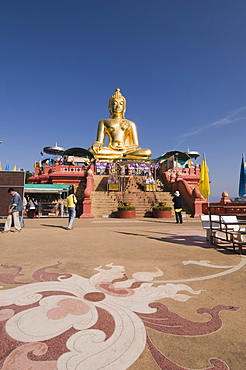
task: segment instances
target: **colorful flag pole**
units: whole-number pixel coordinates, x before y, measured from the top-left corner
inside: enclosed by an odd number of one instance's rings
[[[7,164],[6,162],[5,171],[9,171],[10,170],[8,162]]]
[[[201,168],[200,173],[199,186],[199,190],[202,195],[205,199],[207,199],[210,193],[210,188],[209,177],[208,173],[209,173],[208,165],[207,167],[206,161],[205,154],[203,156]]]
[[[239,185],[239,197],[241,197],[246,194],[246,172],[245,161],[244,154],[242,154],[242,159],[240,172]]]
[[[0,160],[0,171],[2,171],[2,164]]]
[[[16,164],[13,169],[13,171],[14,171],[18,170],[16,168]]]

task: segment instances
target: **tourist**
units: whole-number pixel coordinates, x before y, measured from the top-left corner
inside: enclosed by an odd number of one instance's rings
[[[20,218],[19,216],[21,228],[25,227],[24,216],[25,213],[26,215],[27,200],[25,196],[23,198],[23,210],[20,215]]]
[[[1,233],[5,233],[9,232],[13,221],[15,229],[14,232],[20,232],[21,230],[20,222],[19,217],[19,212],[23,211],[24,207],[23,206],[23,202],[20,195],[14,190],[11,186],[8,190],[8,191],[12,196],[11,201],[9,207],[7,219],[5,224],[4,231]]]
[[[182,200],[179,191],[175,191],[174,196],[172,200],[174,204],[174,208],[176,220],[176,223],[183,223],[182,218],[182,212],[181,214],[182,208]]]
[[[28,209],[28,218],[29,218],[33,219],[35,216],[36,209],[37,205],[37,201],[34,198],[30,197],[29,196]]]
[[[68,211],[69,217],[67,230],[69,230],[73,229],[72,225],[76,214],[76,206],[77,200],[73,190],[70,190],[69,193],[69,195],[66,200],[66,206],[68,209]]]

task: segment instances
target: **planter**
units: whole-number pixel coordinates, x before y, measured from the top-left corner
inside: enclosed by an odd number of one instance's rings
[[[136,210],[126,210],[120,209],[122,210],[118,210],[117,213],[117,217],[120,218],[136,218]]]
[[[156,218],[172,218],[172,210],[153,210],[153,217]]]

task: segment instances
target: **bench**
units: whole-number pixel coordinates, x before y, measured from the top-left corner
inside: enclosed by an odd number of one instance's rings
[[[213,236],[216,237],[216,233],[218,229],[219,231],[219,223],[220,219],[218,215],[210,215],[212,216],[206,215],[202,215],[200,216],[201,220],[203,229],[207,230],[206,231],[206,240],[210,242],[211,238],[211,228],[212,230]],[[210,225],[210,218],[211,216],[212,225]]]
[[[207,240],[211,242],[211,244],[218,244],[219,240],[228,243],[232,243],[234,252],[235,250],[235,246],[239,246],[239,253],[242,254],[242,246],[246,244],[244,241],[243,235],[246,234],[245,228],[241,228],[236,215],[202,215],[201,218],[203,228],[207,230]]]

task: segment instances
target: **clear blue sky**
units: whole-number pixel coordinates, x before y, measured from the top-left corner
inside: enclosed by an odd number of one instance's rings
[[[245,141],[246,105],[246,0],[126,0],[119,2],[108,0],[0,0],[0,70],[0,141],[0,160],[4,169],[8,160],[11,169],[15,166],[32,171],[34,161],[41,159],[39,154],[43,147],[56,143],[65,148],[77,146],[88,148],[96,138],[97,123],[100,119],[108,117],[108,99],[113,94],[116,87],[120,88],[127,101],[126,117],[136,122],[138,127],[140,147],[152,149],[154,158],[170,150],[186,151],[186,147],[206,154],[210,172],[212,196],[218,197],[226,189],[231,197],[237,196],[241,155],[246,149]]]

